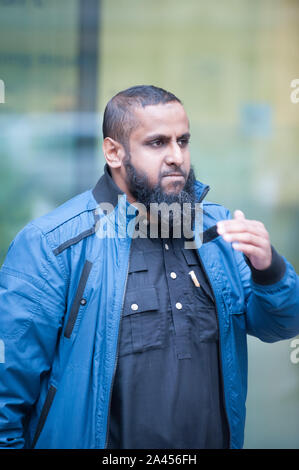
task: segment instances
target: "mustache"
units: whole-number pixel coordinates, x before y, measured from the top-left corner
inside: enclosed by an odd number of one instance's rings
[[[179,168],[166,172],[164,172],[160,174],[160,179],[164,177],[166,177],[175,174],[179,175],[184,177],[185,181],[187,178],[187,173],[181,169]]]

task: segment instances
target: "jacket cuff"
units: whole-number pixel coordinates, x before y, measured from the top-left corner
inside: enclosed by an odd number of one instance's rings
[[[251,271],[252,279],[255,283],[262,285],[270,285],[275,283],[281,280],[285,273],[286,269],[286,264],[282,256],[278,254],[274,247],[271,245],[272,254],[272,258],[271,265],[267,268],[263,270],[259,270],[255,269],[245,254],[244,256],[245,260]]]

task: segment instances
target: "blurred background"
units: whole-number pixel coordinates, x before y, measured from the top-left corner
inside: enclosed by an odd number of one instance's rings
[[[94,186],[103,171],[101,121],[106,102],[118,91],[137,84],[153,84],[167,89],[177,95],[183,102],[191,122],[191,155],[198,179],[210,185],[209,200],[223,204],[231,210],[242,209],[247,217],[263,221],[270,233],[273,245],[299,270],[298,234],[299,230],[299,105],[291,102],[291,81],[299,76],[299,1],[292,0],[167,0],[0,0],[0,79],[5,83],[5,103],[0,104],[0,266],[13,238],[28,221],[51,210],[76,194]],[[268,345],[249,336],[249,380],[245,448],[299,448],[299,363],[291,359],[292,345],[290,340]]]

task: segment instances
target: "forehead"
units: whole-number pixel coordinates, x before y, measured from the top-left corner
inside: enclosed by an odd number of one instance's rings
[[[173,135],[171,134],[181,135],[189,131],[189,123],[187,115],[182,105],[178,102],[170,102],[165,104],[149,105],[143,108],[141,107],[135,108],[134,113],[137,122],[137,126],[131,133],[130,139],[137,139],[150,134]]]

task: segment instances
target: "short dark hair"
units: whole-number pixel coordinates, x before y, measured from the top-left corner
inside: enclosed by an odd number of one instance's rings
[[[121,143],[126,148],[128,148],[128,143],[131,132],[138,124],[134,112],[134,108],[138,107],[144,107],[150,105],[164,104],[175,101],[182,104],[180,100],[173,94],[161,88],[150,85],[141,85],[137,86],[131,87],[118,93],[113,97],[111,98],[106,107],[104,112],[102,129],[103,131],[103,138],[109,137]]]

